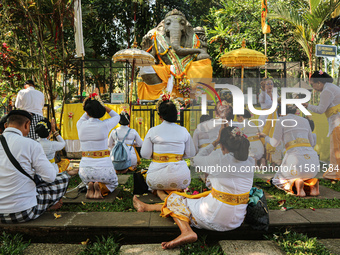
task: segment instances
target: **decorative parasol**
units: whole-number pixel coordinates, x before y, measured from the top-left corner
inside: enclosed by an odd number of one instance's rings
[[[115,53],[113,57],[114,64],[116,61],[124,62],[128,61],[131,65],[132,63],[132,72],[130,92],[129,99],[130,108],[129,112],[131,117],[132,92],[133,88],[134,70],[136,65],[137,66],[149,66],[155,64],[155,58],[149,53],[145,51],[138,49],[137,50],[137,46],[136,37],[135,39],[132,48],[121,50]]]
[[[267,59],[265,55],[260,52],[254,50],[248,49],[245,46],[246,44],[244,39],[242,43],[242,48],[225,53],[220,59],[221,62],[224,67],[241,67],[241,89],[243,92],[243,86],[244,68],[264,66]]]

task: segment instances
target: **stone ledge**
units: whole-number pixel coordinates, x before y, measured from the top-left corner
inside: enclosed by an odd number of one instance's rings
[[[35,242],[49,242],[46,238],[67,242],[78,242],[97,236],[115,234],[121,234],[124,238],[124,242],[130,243],[151,242],[158,242],[170,239],[176,237],[179,233],[179,229],[170,218],[165,219],[160,217],[158,212],[147,212],[143,213],[131,212],[60,212],[61,218],[55,219],[52,212],[47,212],[36,220],[30,222],[18,224],[0,224],[0,231],[4,230],[13,233],[22,233],[26,239],[30,239]],[[287,228],[295,231],[313,234],[318,237],[329,238],[340,237],[340,209],[318,209],[314,211],[307,209],[301,209],[297,210],[291,210],[283,212],[278,210],[270,211],[270,227],[268,232],[253,230],[249,225],[244,224],[237,229],[226,232],[222,232],[203,230],[194,230],[200,235],[207,235],[209,240],[221,240],[225,239],[236,240],[254,240],[261,239],[264,234],[271,234]]]

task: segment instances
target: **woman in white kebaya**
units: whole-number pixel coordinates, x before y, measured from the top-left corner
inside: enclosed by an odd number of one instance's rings
[[[139,156],[137,157],[138,153],[135,148],[134,146],[141,147],[143,143],[143,141],[138,133],[135,129],[131,129],[128,125],[130,124],[130,117],[127,112],[122,112],[120,115],[120,119],[119,123],[121,126],[111,131],[111,133],[109,137],[108,144],[108,145],[110,152],[116,143],[116,142],[121,141],[124,139],[125,135],[127,135],[124,141],[126,145],[127,145],[129,150],[127,151],[130,153],[131,165],[128,169],[120,171],[120,173],[124,173],[128,170],[130,170],[134,171],[136,168],[138,163],[140,162]],[[138,161],[139,158],[139,162]]]
[[[55,162],[55,153],[58,151],[62,150],[65,146],[65,142],[61,136],[58,131],[56,131],[55,123],[55,119],[53,118],[51,124],[47,119],[41,120],[43,121],[38,122],[35,128],[35,133],[37,133],[39,137],[37,141],[41,144],[46,155],[48,160],[53,164],[57,174],[58,172],[59,174],[59,169],[57,164]],[[52,134],[57,140],[58,141],[51,141],[50,138]],[[61,172],[67,168],[66,166],[66,168],[61,170],[60,172]]]
[[[329,127],[329,132],[327,136],[330,136],[330,162],[328,170],[324,173],[323,177],[327,179],[334,180],[340,180],[340,113],[340,89],[338,85],[333,84],[333,78],[325,72],[321,71],[315,71],[311,77],[310,82],[314,90],[321,92],[319,105],[313,105],[306,103],[304,105],[308,110],[316,113],[321,114],[325,113],[328,121]]]
[[[279,169],[272,180],[272,183],[278,188],[284,190],[289,193],[302,197],[308,195],[315,196],[319,195],[319,188],[318,179],[315,178],[320,168],[318,155],[311,145],[314,141],[312,131],[308,120],[302,117],[295,115],[297,107],[288,105],[286,109],[287,116],[281,116],[278,123],[286,122],[286,126],[278,125],[277,124],[272,138],[262,133],[260,135],[261,137],[265,137],[266,142],[275,147],[281,142],[284,144],[286,151],[281,165]]]
[[[159,125],[154,127],[149,130],[144,140],[141,150],[141,157],[148,159],[152,159],[147,174],[146,182],[150,189],[155,191],[160,190],[183,190],[189,186],[191,179],[190,171],[184,159],[195,156],[195,148],[190,135],[186,128],[176,124],[178,112],[179,109],[175,106],[178,102],[171,98],[169,94],[164,94],[157,104],[157,110],[160,117],[163,122]]]
[[[82,158],[79,167],[79,175],[82,180],[87,186],[88,190],[87,191],[86,198],[93,199],[101,199],[106,195],[114,191],[118,184],[118,179],[114,167],[110,158],[110,152],[108,149],[108,137],[110,130],[114,128],[118,123],[120,118],[117,113],[106,106],[103,105],[97,93],[93,93],[84,101],[83,105],[84,113],[77,123],[77,127],[82,153]],[[110,119],[100,120],[106,113],[109,113]]]
[[[197,236],[190,226],[211,230],[222,231],[226,231],[234,229],[240,226],[245,218],[247,205],[249,197],[249,192],[253,183],[253,168],[255,163],[253,158],[248,157],[249,146],[249,142],[243,135],[239,128],[235,127],[226,127],[221,129],[219,136],[213,143],[203,148],[193,159],[196,165],[201,166],[201,170],[209,173],[210,179],[212,186],[212,191],[208,191],[197,195],[188,195],[185,193],[173,192],[165,198],[165,205],[143,203],[135,196],[133,199],[134,206],[138,212],[149,211],[161,211],[161,216],[166,217],[171,216],[180,229],[181,233],[178,237],[171,241],[162,243],[163,249],[170,249],[186,243],[196,242]],[[222,148],[219,150],[213,150],[219,143]]]

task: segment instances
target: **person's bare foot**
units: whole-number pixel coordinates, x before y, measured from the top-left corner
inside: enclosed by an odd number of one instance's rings
[[[145,212],[145,204],[138,199],[136,195],[134,195],[133,200],[133,204],[134,208],[138,211],[136,212]]]
[[[98,182],[95,182],[94,185],[94,194],[93,198],[96,199],[103,199],[103,196],[102,196],[100,187]]]
[[[91,199],[94,198],[95,191],[94,190],[94,184],[93,182],[89,182],[88,185],[87,194],[86,192],[86,197],[87,199]]]
[[[47,211],[51,211],[60,209],[61,208],[63,204],[62,199],[60,199],[57,203],[47,209]]]
[[[165,199],[168,195],[165,191],[161,190],[156,190],[156,193],[159,198],[163,201],[165,200]]]
[[[308,195],[312,196],[316,196],[320,195],[319,188],[319,180],[314,186],[310,186],[310,194]]]
[[[304,181],[301,179],[297,179],[294,184],[296,188],[297,193],[296,196],[301,197],[305,197],[306,195],[305,191],[304,190]]]
[[[71,170],[67,170],[67,172],[71,177],[77,175],[79,171],[79,169],[73,169]]]
[[[169,242],[162,242],[162,244],[161,244],[163,249],[172,249],[176,247],[184,244],[191,243],[195,242],[197,239],[197,235],[193,230],[186,232],[183,233],[173,240]]]

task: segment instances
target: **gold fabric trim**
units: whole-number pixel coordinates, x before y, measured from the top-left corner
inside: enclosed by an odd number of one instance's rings
[[[338,113],[339,111],[340,113],[340,104],[337,105],[327,109],[325,112],[326,117],[328,118],[333,115]]]
[[[285,144],[285,149],[287,150],[294,147],[311,147],[309,140],[310,139],[302,138],[298,138]]]
[[[247,138],[250,142],[254,141],[258,141],[261,139],[257,136],[251,136]]]
[[[110,155],[110,151],[108,150],[102,150],[100,151],[83,151],[82,154],[83,157],[98,158],[109,157]]]
[[[245,204],[247,204],[249,199],[249,192],[242,194],[236,194],[238,195],[218,191],[213,188],[211,192],[212,196],[216,199],[224,203],[232,205]]]
[[[164,154],[153,153],[153,162],[160,163],[173,162],[177,162],[182,160],[183,159],[183,155],[179,154],[164,153]]]
[[[50,163],[55,163],[55,158],[52,159],[48,161],[52,162]]]

